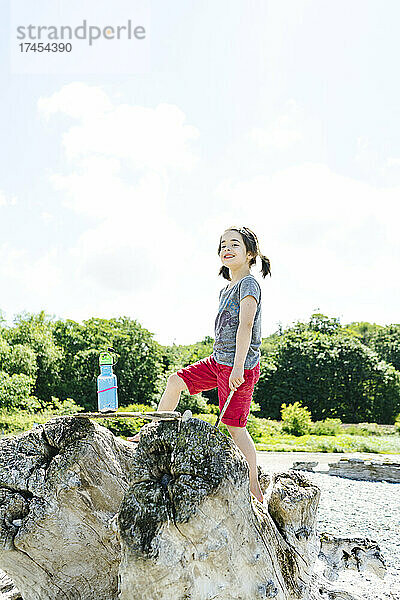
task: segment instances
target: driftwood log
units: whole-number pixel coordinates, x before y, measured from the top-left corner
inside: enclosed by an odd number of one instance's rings
[[[314,522],[320,491],[299,474],[274,473],[268,508],[252,504],[250,497],[247,463],[237,447],[224,435],[204,422],[193,419],[181,425],[179,432],[175,423],[161,422],[147,427],[138,449],[132,475],[132,484],[122,503],[118,518],[123,558],[120,569],[121,581],[121,600],[140,596],[142,600],[153,599],[259,598],[274,597],[278,599],[306,597],[317,549],[314,533]]]
[[[0,440],[0,567],[16,584],[25,600],[254,600],[273,597],[278,600],[350,598],[332,587],[332,574],[341,568],[352,567],[338,562],[340,543],[351,553],[351,539],[322,547],[315,531],[315,521],[320,492],[303,474],[293,471],[262,475],[261,480],[266,490],[264,506],[250,497],[247,462],[232,440],[207,423],[196,419],[153,422],[144,427],[138,449],[86,417],[57,417],[21,435]],[[322,561],[327,566],[326,574],[315,568]]]
[[[15,585],[11,578],[7,576],[4,572],[0,570],[0,600],[23,600],[18,589]]]
[[[295,461],[293,464],[292,469],[295,470],[314,472],[314,467],[318,466],[318,462],[314,461],[308,461],[310,462],[304,461]]]
[[[1,439],[0,447],[0,566],[15,582],[25,600],[85,599],[116,598],[120,550],[112,522],[129,484],[129,470],[134,454],[133,447],[115,437],[106,429],[98,426],[88,419],[63,417],[54,419],[17,437]]]
[[[347,458],[342,458],[337,462],[333,463],[329,463],[329,474],[351,479],[371,481],[384,481],[392,483],[400,483],[400,464],[386,460],[367,460],[359,458]]]

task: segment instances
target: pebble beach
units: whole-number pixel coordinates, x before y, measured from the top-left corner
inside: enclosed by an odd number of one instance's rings
[[[370,572],[358,573],[354,571],[342,572],[334,586],[359,596],[364,600],[400,600],[400,484],[395,483],[351,480],[321,472],[316,473],[304,472],[305,476],[320,488],[321,494],[317,517],[317,533],[327,532],[340,537],[367,537],[379,544],[387,569],[385,576],[382,580]],[[400,455],[386,455],[359,453],[346,453],[341,454],[297,452],[293,453],[257,452],[258,463],[268,472],[290,469],[295,461],[315,461],[319,463],[314,470],[328,470],[328,463],[337,461],[344,456],[377,460],[388,459],[399,464]]]

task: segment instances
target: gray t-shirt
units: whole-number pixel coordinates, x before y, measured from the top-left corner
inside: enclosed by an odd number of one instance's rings
[[[251,369],[255,367],[260,358],[261,332],[261,289],[259,284],[253,275],[248,275],[235,283],[228,291],[227,286],[220,291],[218,313],[215,322],[215,341],[213,347],[213,356],[216,362],[233,367],[236,348],[236,336],[239,323],[240,300],[249,295],[253,296],[257,301],[257,307],[252,330],[252,335],[249,348],[244,365],[244,369]]]

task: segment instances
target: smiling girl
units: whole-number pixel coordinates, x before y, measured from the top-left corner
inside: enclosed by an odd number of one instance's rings
[[[250,491],[262,503],[263,498],[258,479],[255,446],[246,428],[254,387],[260,376],[261,314],[261,289],[257,279],[249,272],[259,256],[261,263],[261,273],[263,278],[271,274],[269,259],[260,252],[258,240],[254,232],[248,228],[232,226],[222,234],[219,241],[218,252],[222,265],[218,273],[230,282],[220,291],[218,312],[215,322],[215,339],[212,355],[177,371],[169,377],[166,388],[157,408],[160,411],[170,411],[175,409],[179,401],[181,391],[186,390],[192,395],[218,387],[219,406],[221,410],[225,403],[230,391],[235,390],[222,421],[227,427],[234,441],[243,453],[249,463]],[[138,441],[141,433],[127,440]]]

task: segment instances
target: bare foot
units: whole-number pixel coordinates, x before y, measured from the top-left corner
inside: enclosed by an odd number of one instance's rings
[[[263,495],[257,478],[256,482],[250,482],[250,490],[253,495],[259,502],[263,503]]]
[[[131,437],[127,437],[127,441],[131,442],[138,443],[140,439],[140,432],[135,435],[136,436]]]

